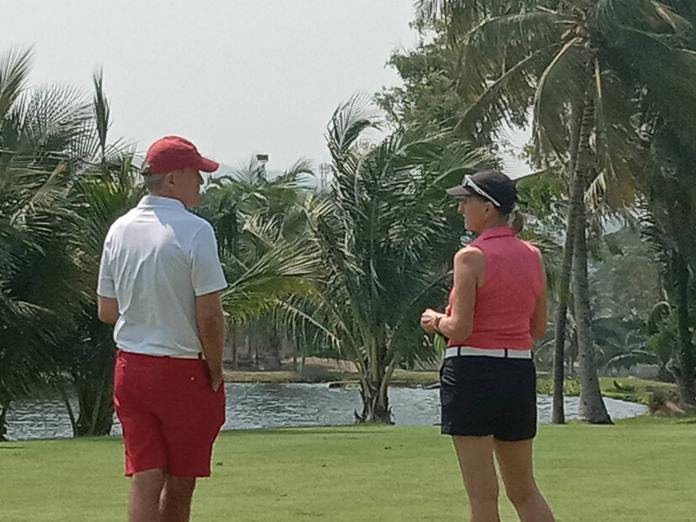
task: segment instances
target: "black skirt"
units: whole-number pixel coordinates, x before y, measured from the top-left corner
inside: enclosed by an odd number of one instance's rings
[[[526,359],[512,359],[481,356],[460,356],[445,359],[440,370],[441,430],[443,434],[462,436],[492,436],[501,441],[516,441],[530,439],[536,435],[537,423],[536,400],[536,374],[533,361]]]

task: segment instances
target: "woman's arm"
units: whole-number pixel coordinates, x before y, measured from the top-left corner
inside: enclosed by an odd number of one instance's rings
[[[530,332],[533,339],[542,339],[545,333],[547,322],[547,302],[546,277],[544,265],[541,253],[537,251],[539,257],[542,283],[540,292],[537,297],[534,310],[530,319]]]
[[[450,315],[439,314],[434,320],[434,325],[445,337],[458,340],[464,340],[470,336],[473,328],[473,318],[476,294],[477,288],[482,284],[485,268],[485,255],[477,248],[468,247],[458,251],[454,258],[454,298]]]

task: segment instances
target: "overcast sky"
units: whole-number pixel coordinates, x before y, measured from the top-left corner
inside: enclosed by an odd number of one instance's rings
[[[3,52],[14,46],[34,45],[33,84],[68,83],[91,90],[91,73],[103,66],[107,94],[111,103],[113,124],[110,138],[122,137],[136,141],[141,152],[155,138],[168,134],[180,134],[194,141],[202,152],[233,166],[247,161],[255,153],[269,153],[271,169],[284,169],[302,156],[319,162],[328,159],[324,139],[326,125],[335,106],[357,91],[370,93],[399,82],[396,73],[384,67],[393,49],[415,46],[416,35],[408,26],[414,15],[413,0],[119,0],[65,0],[53,1],[23,0],[3,3],[0,25]]]

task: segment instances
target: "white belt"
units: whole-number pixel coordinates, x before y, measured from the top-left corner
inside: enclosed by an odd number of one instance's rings
[[[462,356],[482,356],[500,358],[523,359],[532,359],[532,355],[531,350],[524,350],[503,348],[495,349],[481,348],[461,346],[450,347],[445,350],[444,358],[448,358]]]
[[[161,357],[181,359],[200,359],[205,360],[205,355],[201,352],[187,354],[165,355],[155,354],[151,354],[136,352],[131,352],[127,350],[123,350],[122,348],[117,348],[117,349],[127,353],[132,353],[138,355],[145,355],[153,357]]]
[[[200,353],[192,354],[181,354],[166,356],[167,357],[181,359],[205,359],[205,358],[202,352],[198,352]]]

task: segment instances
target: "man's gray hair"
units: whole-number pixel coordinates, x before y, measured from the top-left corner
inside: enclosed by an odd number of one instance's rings
[[[160,188],[163,178],[163,174],[147,174],[143,175],[145,188],[150,192],[156,191]]]

